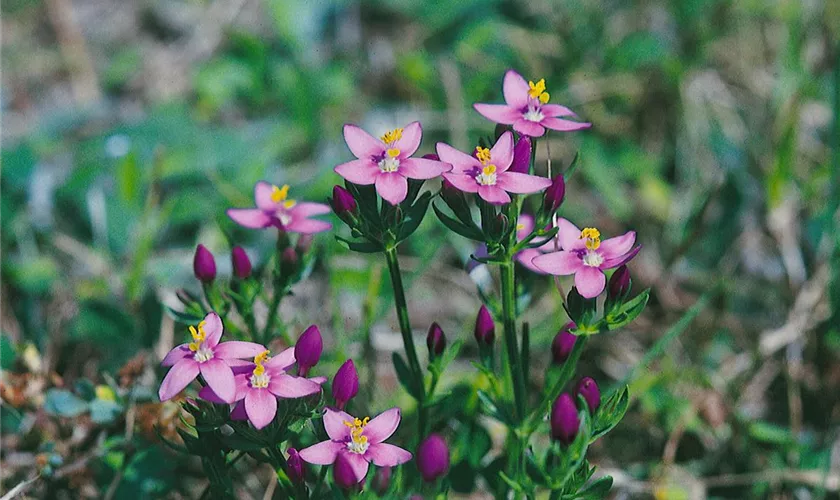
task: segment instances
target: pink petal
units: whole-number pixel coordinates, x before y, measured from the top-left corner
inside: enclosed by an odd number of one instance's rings
[[[386,149],[385,144],[380,140],[372,136],[357,126],[350,124],[346,124],[343,129],[345,141],[353,154],[360,159],[368,159],[373,156],[381,155]]]
[[[231,410],[230,416],[232,420],[239,421],[247,420],[247,413],[246,413],[244,400],[237,403],[232,411]]]
[[[574,112],[565,106],[554,104],[545,104],[540,107],[540,111],[542,112],[545,117],[550,117],[577,116]]]
[[[389,438],[395,431],[400,423],[401,417],[400,408],[394,407],[380,414],[368,422],[364,429],[363,433],[368,439],[370,443],[379,443]]]
[[[412,459],[412,454],[406,450],[390,444],[384,443],[371,443],[365,454],[365,458],[373,462],[376,466],[383,467],[393,467],[407,462]]]
[[[541,122],[542,125],[548,128],[559,131],[573,131],[590,128],[591,127],[591,123],[576,122],[559,118],[549,117],[545,117]]]
[[[200,372],[206,382],[221,399],[226,402],[231,403],[235,400],[236,392],[236,384],[233,373],[230,367],[222,360],[214,358],[199,364]]]
[[[184,358],[192,355],[192,352],[189,350],[187,342],[172,349],[164,358],[161,362],[161,366],[167,367],[172,366],[180,360]]]
[[[326,382],[327,378],[323,376],[319,376],[315,377],[312,377],[307,380],[309,380],[320,385]]]
[[[200,398],[213,403],[220,404],[227,404],[227,402],[218,397],[218,395],[208,386],[206,386],[201,388],[198,394]]]
[[[330,408],[326,408],[323,418],[323,423],[328,436],[335,441],[345,441],[350,438],[350,433],[349,428],[344,422],[352,422],[356,419],[344,411],[340,411]]]
[[[204,327],[204,331],[206,334],[205,344],[212,348],[218,344],[223,332],[223,327],[221,319],[218,314],[214,312],[209,312],[204,319],[205,324]]]
[[[564,250],[576,250],[585,248],[585,239],[580,238],[581,230],[565,218],[560,218],[557,223],[558,230],[557,237],[560,243],[560,247]]]
[[[376,179],[375,185],[377,193],[385,200],[393,205],[397,205],[405,199],[407,195],[408,185],[406,178],[401,175],[397,172],[386,172],[379,175]]]
[[[327,204],[311,202],[298,202],[288,212],[294,216],[304,218],[330,213],[331,209]]]
[[[582,260],[576,252],[566,251],[559,251],[537,256],[531,261],[534,266],[540,270],[546,273],[559,276],[575,274],[584,266]]]
[[[235,375],[236,393],[234,399],[236,401],[242,400],[246,396],[247,392],[251,390],[250,383],[249,383],[252,370],[245,374]]]
[[[254,190],[255,204],[261,210],[271,212],[277,209],[278,205],[272,199],[273,188],[274,186],[264,181],[260,181],[255,186]]]
[[[336,456],[339,452],[346,449],[346,444],[342,442],[327,440],[316,444],[299,451],[300,457],[305,461],[312,464],[321,465],[329,465],[335,462]]]
[[[284,227],[288,231],[303,234],[313,234],[330,230],[332,228],[332,224],[328,222],[315,219],[294,219]]]
[[[546,178],[517,172],[502,172],[497,174],[497,186],[511,193],[516,193],[520,194],[527,193],[535,193],[544,190],[552,184],[551,180]]]
[[[513,134],[509,131],[505,131],[499,138],[495,144],[491,149],[491,162],[496,165],[498,172],[503,172],[510,168],[513,158],[513,148],[514,144],[513,139]]]
[[[256,429],[260,429],[266,426],[274,419],[277,409],[277,398],[267,390],[263,389],[252,389],[246,395],[244,400],[245,410],[249,419]]]
[[[215,347],[214,354],[215,358],[224,359],[252,358],[266,350],[264,346],[256,343],[243,341],[230,341],[221,343]]]
[[[479,191],[480,185],[476,182],[474,177],[466,174],[452,173],[446,173],[442,176],[459,190],[470,193],[475,193]]]
[[[420,144],[422,135],[422,128],[419,122],[415,121],[404,127],[402,136],[399,140],[395,142],[394,147],[400,150],[399,158],[401,159],[408,158],[416,152]]]
[[[374,183],[381,171],[377,165],[371,160],[367,159],[359,159],[344,163],[339,165],[334,168],[335,172],[350,182],[361,185],[369,185]]]
[[[231,219],[238,224],[244,227],[255,229],[265,228],[271,226],[272,222],[272,218],[260,209],[228,209],[226,212]]]
[[[292,366],[295,362],[294,351],[294,345],[273,356],[267,361],[263,365],[273,370],[285,370]]]
[[[606,259],[600,266],[601,269],[609,269],[617,267],[622,265],[628,262],[636,256],[639,252],[641,250],[641,246],[637,246],[625,254],[610,259]]]
[[[514,130],[521,134],[533,137],[541,137],[545,132],[544,127],[538,123],[527,120],[523,118],[516,121],[513,126]]]
[[[481,163],[474,157],[468,154],[462,152],[445,143],[437,143],[436,149],[439,157],[443,162],[451,164],[453,168],[451,173],[462,173],[466,171],[470,171],[481,167]]]
[[[522,113],[516,108],[506,105],[477,103],[473,105],[475,110],[488,119],[494,122],[508,125],[512,124],[522,116]]]
[[[527,106],[530,99],[529,92],[530,88],[526,80],[516,72],[512,70],[508,70],[504,76],[503,89],[504,98],[507,104],[515,108],[521,109]]]
[[[589,266],[582,266],[575,274],[575,285],[580,295],[586,298],[595,298],[604,290],[606,282],[606,278],[603,272],[597,268]]]
[[[610,238],[602,241],[598,249],[598,251],[604,258],[606,260],[621,256],[627,253],[632,248],[636,238],[636,234],[635,231],[630,231],[621,236]]]
[[[533,264],[532,260],[536,257],[543,255],[539,250],[535,248],[530,249],[526,249],[519,252],[515,255],[516,260],[526,268],[533,272],[540,274],[546,274]]]
[[[521,214],[518,220],[517,229],[517,240],[521,240],[529,235],[533,231],[534,227],[534,217],[529,214]]]
[[[191,382],[196,378],[199,372],[198,363],[190,358],[179,360],[175,363],[164,378],[159,389],[159,397],[162,402],[170,399],[182,391]]]
[[[400,161],[399,173],[409,178],[416,179],[431,179],[439,176],[444,173],[452,169],[451,165],[438,161],[419,158],[408,158]]]
[[[478,193],[481,198],[490,203],[496,205],[501,205],[509,203],[511,199],[507,192],[497,185],[492,186],[484,185],[479,185]]]
[[[272,393],[279,397],[286,398],[297,398],[319,393],[322,390],[320,385],[305,378],[281,374],[283,375],[272,376],[268,388]]]
[[[369,467],[369,463],[362,455],[345,451],[344,453],[353,471],[356,478],[360,482],[366,477]]]

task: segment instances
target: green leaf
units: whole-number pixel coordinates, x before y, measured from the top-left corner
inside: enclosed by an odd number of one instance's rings
[[[398,379],[401,384],[412,397],[419,400],[419,395],[410,370],[403,358],[395,351],[392,355],[392,361],[394,365]]]
[[[427,191],[405,212],[405,216],[399,228],[398,241],[403,241],[417,230],[424,217],[432,198],[431,193]]]
[[[599,480],[594,481],[578,492],[578,494],[575,498],[590,500],[599,500],[607,497],[613,483],[613,478],[610,476],[606,476],[598,479]]]
[[[618,424],[624,416],[629,406],[629,388],[626,386],[620,390],[613,391],[603,402],[596,413],[593,424],[593,431],[591,443],[606,434]]]
[[[633,299],[627,302],[621,306],[617,314],[607,316],[606,321],[608,330],[615,330],[623,327],[630,323],[638,317],[644,309],[649,299],[650,289],[646,289]]]
[[[483,241],[484,237],[483,234],[479,228],[473,224],[472,227],[466,225],[445,214],[433,203],[432,207],[439,220],[449,229],[458,234],[472,240],[479,241]]]
[[[382,252],[384,249],[381,244],[368,241],[351,241],[339,236],[334,236],[342,245],[351,250],[361,253],[373,253]]]
[[[88,411],[88,404],[69,391],[64,389],[51,389],[47,391],[44,408],[47,413],[58,416],[67,417],[75,417],[87,411]]]

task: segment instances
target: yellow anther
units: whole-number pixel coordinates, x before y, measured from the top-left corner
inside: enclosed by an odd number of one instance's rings
[[[260,353],[254,357],[254,363],[258,365],[260,365],[267,361],[269,358],[270,351],[268,350],[264,350],[264,351]]]
[[[206,338],[206,333],[204,327],[207,321],[202,321],[198,324],[198,328],[191,325],[189,326],[189,330],[193,340],[188,346],[190,350],[194,352],[198,350],[201,344]]]
[[[491,153],[489,148],[483,148],[479,146],[475,149],[476,158],[483,164],[489,162],[491,158]]]
[[[365,417],[363,420],[356,418],[352,421],[345,421],[344,424],[350,429],[351,439],[354,443],[361,444],[367,444],[368,438],[362,434],[365,427],[368,423],[370,419],[369,417]]]
[[[525,225],[522,223],[518,223],[515,230],[520,231],[525,229]]]
[[[284,201],[287,199],[289,190],[289,185],[285,185],[281,188],[276,186],[272,186],[271,200],[275,203],[279,203]]]
[[[595,228],[584,228],[581,232],[580,238],[586,240],[585,245],[588,250],[595,250],[599,248],[601,243],[600,236],[600,232]]]
[[[483,166],[482,173],[485,175],[491,175],[496,173],[497,167],[493,164],[491,164],[484,167]]]
[[[550,94],[546,92],[543,92],[543,93],[539,95],[539,100],[542,104],[546,104],[549,100],[550,96]]]
[[[544,104],[548,102],[550,95],[545,91],[546,87],[544,79],[540,79],[536,84],[532,81],[529,81],[529,96],[532,98],[538,98],[541,103]]]
[[[387,156],[394,158],[398,157],[400,154],[400,150],[396,148],[388,148],[386,152]]]
[[[402,128],[397,128],[382,135],[381,138],[382,141],[387,144],[391,144],[401,139],[402,138],[403,130]]]

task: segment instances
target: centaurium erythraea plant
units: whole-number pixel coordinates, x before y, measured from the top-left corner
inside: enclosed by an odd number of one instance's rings
[[[312,218],[313,216],[326,214],[330,212],[330,208],[327,204],[292,200],[289,196],[290,187],[286,185],[280,187],[264,182],[258,182],[254,190],[255,208],[232,208],[227,211],[228,216],[235,222],[244,227],[256,229],[275,227],[286,232],[306,234],[318,233],[331,229],[332,225],[328,222]]]

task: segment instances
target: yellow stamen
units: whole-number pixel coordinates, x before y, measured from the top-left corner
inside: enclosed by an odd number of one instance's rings
[[[396,148],[388,148],[386,152],[387,156],[394,158],[398,157],[400,154],[400,150]]]
[[[368,438],[362,434],[365,427],[368,423],[370,419],[369,417],[365,417],[364,420],[358,419],[360,418],[355,418],[353,422],[349,421],[345,421],[343,424],[350,428],[351,440],[355,443],[360,445],[367,444]]]
[[[254,362],[256,365],[255,369],[253,370],[253,374],[259,376],[265,374],[265,368],[263,364],[269,359],[269,350],[265,350],[259,354],[254,357]]]
[[[550,94],[546,92],[543,92],[543,93],[539,95],[539,100],[542,104],[546,104],[549,100],[550,96]]]
[[[585,245],[588,250],[595,250],[599,248],[601,243],[600,236],[600,232],[595,228],[584,228],[581,232],[580,238],[586,240]]]
[[[401,139],[402,138],[403,130],[402,128],[398,128],[393,130],[386,133],[380,137],[383,142],[387,144],[391,144]]]
[[[495,174],[497,169],[495,165],[491,164],[484,167],[483,166],[482,172],[484,175],[488,175]]]
[[[271,200],[275,203],[282,203],[282,205],[285,209],[289,209],[296,205],[296,201],[288,199],[289,185],[285,185],[281,188],[276,186],[272,186]]]
[[[198,350],[202,342],[204,342],[206,338],[206,333],[203,327],[206,325],[206,321],[201,321],[198,325],[197,329],[193,326],[189,326],[189,330],[193,340],[188,346],[190,350],[194,352]]]
[[[476,156],[479,161],[483,164],[489,162],[491,158],[491,154],[490,149],[480,147],[476,147]]]
[[[540,79],[536,84],[532,81],[529,81],[529,96],[532,98],[538,98],[541,103],[544,104],[548,102],[550,95],[545,91],[546,87],[544,79]]]

